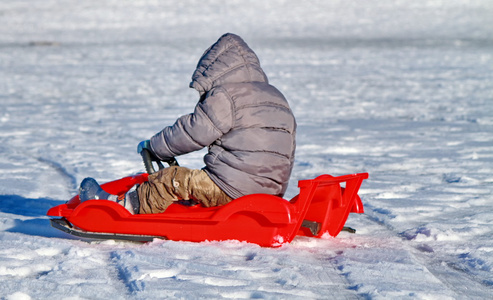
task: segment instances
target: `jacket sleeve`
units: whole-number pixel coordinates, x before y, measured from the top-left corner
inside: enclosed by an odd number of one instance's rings
[[[150,142],[152,150],[157,157],[162,160],[199,150],[211,144],[220,138],[232,128],[233,124],[233,107],[232,102],[228,94],[219,87],[210,91],[203,100],[199,101],[192,114],[185,115],[178,118],[174,125],[166,127],[151,138]]]

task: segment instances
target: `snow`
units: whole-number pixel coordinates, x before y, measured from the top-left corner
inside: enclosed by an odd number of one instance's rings
[[[491,299],[493,292],[493,27],[493,3],[487,0],[453,1],[346,0],[322,1],[184,1],[99,1],[26,0],[0,2],[0,218],[0,299],[155,299],[159,298],[206,299],[250,298],[287,299]],[[90,176],[104,182],[144,171],[136,145],[194,108],[198,93],[188,88],[189,79],[202,52],[226,31],[241,35],[257,53],[272,83],[287,96],[298,120],[298,144],[295,167],[286,199],[297,194],[297,181],[323,174],[342,175],[363,172],[371,174],[359,192],[365,206],[365,215],[350,214],[347,225],[357,229],[356,235],[344,231],[336,238],[317,239],[298,237],[290,244],[274,249],[236,241],[194,243],[157,240],[147,244],[110,241],[88,241],[72,237],[50,227],[46,210],[73,197],[82,178]],[[182,165],[201,168],[203,151],[178,158]]]

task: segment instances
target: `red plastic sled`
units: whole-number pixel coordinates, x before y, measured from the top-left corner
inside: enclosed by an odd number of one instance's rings
[[[363,214],[363,205],[357,193],[364,179],[368,178],[368,173],[362,173],[337,177],[323,175],[311,180],[301,180],[298,184],[301,193],[289,201],[279,197],[263,194],[255,194],[241,197],[223,206],[206,208],[199,205],[191,206],[172,204],[165,212],[158,214],[142,214],[132,215],[122,206],[114,202],[105,200],[91,200],[81,203],[77,195],[66,203],[52,208],[47,212],[47,216],[62,217],[51,220],[53,227],[74,235],[83,237],[121,239],[140,241],[149,241],[158,238],[180,241],[200,242],[205,241],[238,240],[257,244],[261,246],[274,247],[291,242],[296,235],[321,238],[326,233],[334,237],[342,230],[350,212]],[[111,194],[123,194],[133,186],[147,180],[147,174],[141,174],[102,184],[102,188]]]

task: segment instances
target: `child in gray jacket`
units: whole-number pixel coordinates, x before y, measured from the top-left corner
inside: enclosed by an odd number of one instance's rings
[[[171,126],[166,127],[149,140],[141,142],[138,147],[139,152],[146,148],[157,158],[164,161],[177,156],[208,147],[208,153],[204,156],[205,167],[199,171],[176,166],[163,169],[149,176],[149,180],[127,194],[124,201],[127,208],[134,213],[162,213],[171,203],[181,200],[193,200],[207,207],[225,204],[234,199],[248,194],[263,193],[282,197],[285,193],[294,162],[296,122],[288,103],[282,94],[269,83],[256,55],[239,36],[232,34],[225,34],[203,54],[192,77],[190,86],[200,92],[200,99],[193,113],[181,117]],[[108,199],[117,201],[116,196],[110,195],[102,190],[94,179],[88,177],[81,183],[80,196],[82,201],[90,199]]]

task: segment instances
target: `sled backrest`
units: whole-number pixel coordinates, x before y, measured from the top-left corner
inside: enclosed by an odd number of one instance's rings
[[[357,193],[363,180],[368,178],[368,173],[355,174],[336,177],[329,175],[322,175],[312,180],[305,180],[299,181],[300,193],[300,198],[303,192],[310,193],[311,200],[303,218],[303,222],[297,235],[320,237],[328,232],[333,237],[337,236],[344,226],[350,212],[363,213],[363,205]],[[345,183],[345,187],[340,185]]]

